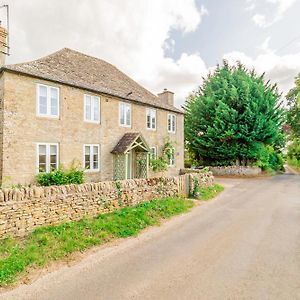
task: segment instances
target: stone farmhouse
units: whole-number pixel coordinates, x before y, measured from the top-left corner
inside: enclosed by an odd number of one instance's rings
[[[184,162],[183,112],[174,106],[173,93],[165,90],[157,96],[147,90],[112,65],[100,59],[86,55],[70,49],[65,48],[52,54],[34,61],[11,65],[2,65],[0,71],[0,97],[1,101],[0,118],[0,172],[1,182],[8,182],[12,184],[26,184],[33,183],[38,172],[48,172],[61,166],[69,167],[75,162],[85,169],[87,181],[116,180],[156,176],[149,167],[149,157],[161,156],[166,141],[170,141],[172,148],[171,155],[168,159],[169,166],[164,175],[177,175]]]

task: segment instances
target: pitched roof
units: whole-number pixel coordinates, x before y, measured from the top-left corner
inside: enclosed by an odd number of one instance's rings
[[[142,141],[144,147],[148,149],[149,148],[147,144],[141,134],[137,132],[127,132],[129,133],[125,133],[123,137],[122,137],[114,148],[111,152],[111,153],[116,154],[124,154],[134,143],[136,141],[140,138]]]
[[[181,113],[182,111],[162,101],[161,99],[144,88],[114,66],[100,59],[86,55],[68,48],[64,48],[45,57],[29,62],[4,66],[2,69],[4,70],[16,72],[36,77],[61,83],[96,92],[107,94],[129,100]]]

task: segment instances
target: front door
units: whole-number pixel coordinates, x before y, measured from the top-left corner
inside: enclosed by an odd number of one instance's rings
[[[133,177],[133,155],[131,150],[130,152],[126,154],[126,179],[132,179]]]

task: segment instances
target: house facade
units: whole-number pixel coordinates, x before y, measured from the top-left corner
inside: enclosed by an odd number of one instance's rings
[[[2,184],[27,184],[34,183],[36,175],[40,172],[47,172],[62,167],[68,168],[75,164],[85,169],[85,181],[95,181],[149,177],[156,175],[149,166],[149,159],[161,156],[167,142],[171,147],[171,154],[168,158],[168,168],[164,175],[177,175],[184,162],[183,112],[174,107],[173,93],[165,90],[157,96],[151,93],[113,66],[104,61],[66,48],[33,62],[2,66],[0,77],[0,96],[1,100],[0,119],[0,175]]]

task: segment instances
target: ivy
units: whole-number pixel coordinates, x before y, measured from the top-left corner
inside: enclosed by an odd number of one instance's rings
[[[167,139],[162,149],[162,156],[159,157],[155,159],[150,159],[150,165],[151,169],[155,172],[159,172],[167,170],[169,163],[170,160],[172,156],[172,152],[174,148],[173,144],[172,143],[169,139]]]
[[[117,181],[115,181],[115,185],[117,190],[117,193],[119,200],[122,196],[122,189],[121,182]]]

